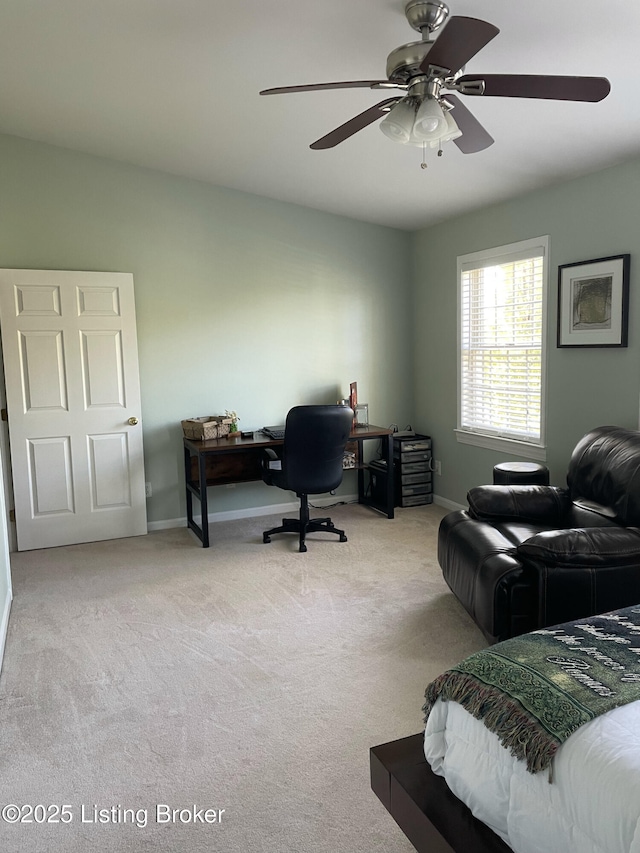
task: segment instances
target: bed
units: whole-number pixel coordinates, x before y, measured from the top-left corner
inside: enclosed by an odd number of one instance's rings
[[[531,773],[522,757],[517,758],[482,721],[456,701],[439,697],[432,703],[424,732],[371,749],[371,781],[373,789],[420,853],[610,853],[640,853],[640,701],[634,701],[630,692],[621,705],[595,714],[591,720],[578,725],[556,749],[550,762],[540,771]],[[635,608],[638,624],[627,641],[618,636],[615,614],[604,614],[607,633],[592,618],[554,629],[563,642],[564,660],[578,660],[578,650],[565,639],[583,632],[585,650],[592,662],[597,648],[623,650],[629,659],[616,675],[636,689],[640,674],[640,609]],[[598,660],[589,673],[599,678]],[[615,669],[608,655],[607,670]],[[499,652],[504,643],[487,650]],[[585,635],[583,624],[593,633]],[[592,631],[600,631],[602,642]]]

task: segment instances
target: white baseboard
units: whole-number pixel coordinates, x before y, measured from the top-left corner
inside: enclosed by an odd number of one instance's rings
[[[209,523],[224,521],[228,521],[291,512],[297,513],[299,506],[298,501],[286,502],[288,503],[273,504],[234,510],[213,512],[209,512]],[[181,527],[186,527],[186,517],[185,517],[147,523],[148,532]],[[357,502],[359,496],[354,495],[326,496],[314,498],[312,502],[318,506],[326,506],[334,504],[339,501],[346,503]],[[443,497],[434,494],[433,503],[451,510],[458,510],[467,509],[466,505],[460,504]],[[194,515],[194,520],[200,525],[200,515]]]
[[[441,506],[447,509],[454,510],[460,510],[467,509],[467,506],[460,504],[438,495],[434,494],[433,502],[437,505]]]
[[[287,503],[273,504],[234,510],[214,512],[209,512],[209,523],[255,517],[292,512],[297,514],[299,507],[299,501],[292,501]],[[337,503],[348,503],[357,502],[359,496],[355,495],[342,495],[314,496],[310,502],[315,505],[323,507],[333,505]],[[148,522],[147,528],[149,532],[179,527],[186,527],[187,521],[185,517],[154,522]],[[200,516],[194,514],[194,520],[200,525]]]
[[[7,590],[6,601],[5,599],[2,615],[0,618],[0,669],[1,671],[6,642],[12,598],[11,590]]]

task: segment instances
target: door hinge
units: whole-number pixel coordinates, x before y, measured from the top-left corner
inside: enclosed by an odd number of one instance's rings
[[[5,422],[8,421],[8,413],[6,408],[2,408],[1,410],[0,408],[0,419]]]
[[[9,512],[9,520],[12,524],[16,522],[15,509],[11,509]]]

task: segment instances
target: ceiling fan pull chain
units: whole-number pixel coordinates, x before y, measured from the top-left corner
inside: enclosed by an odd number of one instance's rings
[[[426,141],[423,141],[422,146],[422,158],[421,169],[425,170],[429,166],[426,162]]]

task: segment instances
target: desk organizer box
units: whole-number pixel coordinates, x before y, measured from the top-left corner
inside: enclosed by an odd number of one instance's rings
[[[213,439],[223,437],[229,434],[232,420],[221,415],[213,415],[182,420],[181,423],[184,437],[193,440],[202,440]]]

